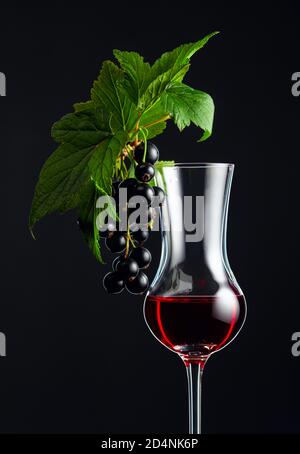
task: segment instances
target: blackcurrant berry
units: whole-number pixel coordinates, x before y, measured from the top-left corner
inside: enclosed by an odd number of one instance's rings
[[[162,206],[164,202],[165,198],[165,194],[163,190],[159,187],[157,186],[153,186],[154,194],[155,194],[153,202],[152,201],[152,206],[155,207]]]
[[[133,294],[140,294],[144,293],[147,289],[149,285],[148,276],[147,278],[146,274],[141,271],[140,271],[136,278],[134,280],[126,282],[126,287],[129,292]]]
[[[135,224],[137,227],[146,225],[154,218],[155,212],[154,208],[150,207],[140,207],[138,208],[129,208],[128,211],[128,218],[130,226],[131,227]],[[137,230],[136,226],[133,230],[133,232]]]
[[[155,212],[154,208],[150,207],[149,207],[147,211],[143,217],[147,220],[146,221],[147,224],[154,218]]]
[[[112,265],[113,272],[114,270],[115,272],[117,268],[116,268],[118,263],[123,256],[118,256],[113,260]]]
[[[134,242],[134,243],[138,244],[142,244],[148,239],[149,235],[149,231],[147,230],[138,230],[132,233],[131,232],[131,237]]]
[[[122,233],[118,232],[114,232],[113,235],[107,238],[105,243],[107,248],[108,248],[112,253],[121,252],[125,249],[126,244],[126,240],[124,235]]]
[[[103,230],[99,230],[99,236],[102,238],[107,238],[111,237],[116,230],[116,226],[113,222],[109,222],[107,225],[103,225]]]
[[[134,279],[137,275],[139,271],[139,267],[137,263],[133,258],[129,257],[128,258],[122,257],[119,261],[116,266],[116,269],[120,276],[125,280],[129,280]]]
[[[139,222],[134,222],[129,224],[129,229],[132,237],[133,232],[134,233],[140,231],[150,231],[149,224],[142,224]]]
[[[120,183],[119,187],[125,188],[134,187],[136,184],[137,183],[135,179],[133,178],[128,178],[124,180]]]
[[[145,183],[138,183],[135,188],[134,195],[138,196],[142,196],[145,197],[145,198],[149,205],[150,205],[153,199],[154,195],[154,191],[151,186]]]
[[[135,149],[134,158],[140,165],[144,162],[146,162],[151,164],[155,164],[155,163],[159,158],[159,152],[157,147],[151,142],[147,142],[147,147],[145,159],[144,158],[144,143],[142,143]]]
[[[137,184],[137,182],[135,178],[129,178],[124,180],[120,183],[119,188],[127,189],[127,200],[128,200],[133,196],[135,192],[135,188]]]
[[[143,247],[138,247],[134,249],[130,255],[130,259],[131,258],[136,261],[137,265],[138,263],[139,268],[144,269],[148,267],[150,265],[152,257],[150,251],[147,249]]]
[[[124,288],[124,282],[119,273],[115,272],[111,272],[107,274],[106,274],[104,278],[103,279],[103,285],[106,291],[111,294],[116,294],[121,292]]]
[[[141,164],[136,167],[135,171],[135,175],[138,180],[145,183],[149,182],[153,177],[154,177],[155,173],[154,167],[150,164],[146,163],[148,164]]]

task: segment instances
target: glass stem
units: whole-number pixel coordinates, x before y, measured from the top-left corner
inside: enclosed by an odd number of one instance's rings
[[[186,365],[188,384],[189,415],[189,434],[201,434],[201,386],[203,369],[203,365],[195,362],[187,362]]]

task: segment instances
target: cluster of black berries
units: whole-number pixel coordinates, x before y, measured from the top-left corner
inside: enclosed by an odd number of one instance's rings
[[[104,277],[103,282],[104,287],[108,293],[115,294],[120,293],[125,287],[131,294],[141,294],[145,292],[149,285],[148,278],[144,272],[151,262],[151,252],[143,246],[148,237],[157,207],[162,205],[165,195],[163,190],[156,186],[149,185],[148,182],[153,179],[155,174],[154,165],[159,157],[159,152],[156,146],[148,141],[146,152],[143,143],[137,147],[134,152],[134,159],[136,163],[135,172],[135,178],[128,178],[122,181],[115,181],[113,184],[113,193],[119,212],[119,218],[121,209],[126,210],[128,219],[134,209],[130,205],[130,198],[136,196],[142,196],[145,201],[144,207],[145,211],[142,216],[143,222],[131,224],[127,223],[127,229],[121,231],[113,226],[108,225],[106,231],[100,232],[100,236],[106,238],[105,244],[109,251],[113,253],[122,253],[120,256],[116,257],[112,264],[113,271],[109,273]],[[127,192],[127,199],[126,206],[120,209],[119,198],[119,193],[121,188],[126,188]]]

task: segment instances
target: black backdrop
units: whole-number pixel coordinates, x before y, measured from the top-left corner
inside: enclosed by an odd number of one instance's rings
[[[215,30],[222,31],[193,60],[187,82],[213,95],[216,106],[214,136],[203,144],[196,144],[197,132],[192,128],[180,134],[172,125],[156,142],[164,159],[226,161],[236,163],[230,208],[228,248],[231,265],[246,295],[249,309],[247,323],[236,341],[209,361],[204,375],[203,426],[206,433],[300,432],[299,393],[300,359],[291,355],[291,334],[300,330],[300,311],[295,285],[297,281],[297,197],[300,99],[291,95],[291,74],[300,70],[298,21],[299,13],[295,8],[247,5],[223,7],[215,2],[193,8],[192,1],[180,7],[153,3],[117,5],[110,2],[87,3],[80,7],[49,2],[49,7],[1,7],[0,30],[0,70],[7,76],[7,97],[0,97],[1,205],[0,330],[7,336],[7,357],[0,359],[0,432],[115,433],[184,433],[187,429],[187,403],[185,370],[179,359],[160,345],[148,332],[142,316],[142,298],[106,296],[100,284],[105,269],[100,269],[84,245],[72,215],[48,217],[36,229],[38,240],[33,242],[27,229],[27,218],[35,182],[41,165],[55,147],[48,132],[52,123],[70,110],[73,102],[85,100],[102,61],[111,57],[113,47],[138,51],[151,61],[163,52]]]

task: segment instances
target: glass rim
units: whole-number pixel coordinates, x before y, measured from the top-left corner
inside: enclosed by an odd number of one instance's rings
[[[233,169],[235,165],[232,163],[203,162],[175,162],[173,167],[182,168],[210,168],[212,167],[231,168]]]

